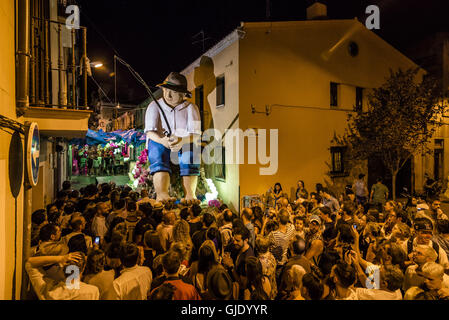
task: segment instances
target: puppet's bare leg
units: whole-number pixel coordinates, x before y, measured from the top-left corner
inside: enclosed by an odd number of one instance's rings
[[[165,201],[169,199],[169,192],[170,176],[168,172],[160,171],[161,172],[156,172],[153,176],[153,182],[155,189],[157,198],[155,199],[158,201]]]
[[[197,185],[198,177],[199,176],[183,176],[182,179],[185,196],[185,200],[187,200],[187,201],[196,199],[196,195],[195,194]]]

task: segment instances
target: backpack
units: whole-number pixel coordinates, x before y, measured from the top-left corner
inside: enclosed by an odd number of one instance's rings
[[[228,227],[225,227],[220,229],[220,233],[222,237],[223,241],[223,247],[226,247],[230,242],[232,240],[233,236],[232,228]]]
[[[134,236],[135,230],[138,220],[138,219],[135,221],[128,220],[128,217],[125,221],[125,223],[127,227],[128,231],[127,236],[127,241],[134,241]]]
[[[283,246],[277,245],[275,246],[273,246],[269,249],[272,254],[275,258],[278,263],[281,261],[282,261],[284,251],[282,247]]]
[[[407,241],[407,254],[410,254],[413,250],[413,240],[412,238]],[[437,254],[437,261],[439,261],[439,251],[440,247],[439,247],[438,243],[437,243],[432,240],[431,239],[433,249],[434,249]]]

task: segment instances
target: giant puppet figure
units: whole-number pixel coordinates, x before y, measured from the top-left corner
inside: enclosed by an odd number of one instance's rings
[[[182,202],[193,202],[197,200],[195,194],[200,168],[200,161],[198,141],[201,134],[201,123],[200,114],[197,106],[184,99],[192,96],[187,89],[187,79],[181,73],[171,72],[163,83],[158,85],[163,90],[163,97],[150,103],[146,111],[145,120],[145,133],[147,138],[148,158],[150,165],[150,172],[153,176],[153,181],[158,201],[174,200],[169,195],[170,177],[171,171],[170,160],[179,165],[185,197]]]

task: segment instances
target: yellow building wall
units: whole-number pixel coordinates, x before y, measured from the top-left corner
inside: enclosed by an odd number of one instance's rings
[[[12,299],[12,286],[14,266],[14,251],[16,248],[17,256],[16,297],[20,297],[20,290],[22,270],[22,237],[23,195],[23,187],[17,199],[17,236],[16,241],[17,246],[15,249],[15,202],[10,190],[10,185],[8,169],[9,161],[9,147],[11,139],[11,135],[0,130],[0,299]],[[14,1],[0,1],[0,114],[17,121],[23,122],[16,117],[15,96],[15,47],[14,42],[15,32],[14,21],[15,17],[14,6]]]
[[[416,191],[421,192],[425,183],[425,174],[428,174],[433,180],[434,176],[434,159],[435,139],[443,139],[443,177],[440,178],[440,182],[444,190],[449,187],[449,123],[446,118],[442,118],[443,125],[437,128],[433,136],[428,145],[432,153],[423,155],[418,153],[414,158],[415,174],[415,187]]]
[[[88,122],[84,119],[62,119],[46,118],[30,117],[26,117],[26,121],[38,123],[40,133],[46,133],[46,135],[58,137],[64,134],[69,135],[72,137],[84,137],[87,132],[88,128]]]
[[[208,56],[207,52],[200,60],[198,64],[189,72],[185,74],[188,80],[189,89],[192,93],[192,101],[195,102],[195,88],[202,85],[204,89],[205,128],[213,127],[219,131],[221,137],[239,112],[239,75],[238,40],[217,54]],[[239,206],[239,194],[238,190],[239,178],[239,168],[238,164],[226,164],[226,177],[225,181],[213,179],[215,185],[219,193],[219,197],[233,209],[237,210]],[[225,76],[225,105],[218,108],[216,106],[216,78],[220,76]],[[239,128],[239,119],[230,128],[235,129]]]
[[[317,182],[323,183],[331,161],[330,154],[330,142],[335,134],[342,135],[346,127],[347,110],[351,110],[355,102],[355,86],[370,88],[381,86],[389,72],[389,68],[409,68],[414,64],[399,52],[365,28],[362,24],[354,20],[334,20],[272,23],[245,23],[243,28],[246,34],[239,44],[239,89],[240,127],[244,130],[248,128],[257,128],[278,129],[278,172],[274,175],[264,176],[259,174],[260,165],[240,164],[240,196],[265,192],[277,182],[281,183],[284,191],[289,194],[299,178],[304,180],[307,189],[312,192]],[[339,107],[330,109],[330,81],[342,84],[339,88]],[[357,42],[359,47],[359,54],[355,57],[349,56],[347,46],[349,40]],[[251,104],[259,111],[265,111],[265,106],[270,105],[270,115],[251,112]],[[287,105],[296,107],[282,107],[273,105]]]

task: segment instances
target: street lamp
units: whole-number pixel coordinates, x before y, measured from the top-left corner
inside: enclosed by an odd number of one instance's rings
[[[90,63],[91,67],[97,68],[101,68],[103,65],[103,63],[98,61],[97,61]]]
[[[102,62],[100,61],[96,61],[90,62],[89,58],[86,57],[87,61],[86,66],[86,72],[88,75],[103,94],[110,102],[112,102],[100,85],[97,82],[92,75],[92,68],[98,69],[104,66]],[[77,65],[75,66],[75,70],[81,69],[80,70],[82,74],[83,71],[83,64],[79,65]]]
[[[102,62],[100,61],[89,62],[91,61],[87,58],[87,62],[86,66],[88,70],[87,71],[87,72],[90,76],[91,72],[90,73],[92,67],[96,69],[100,68],[104,66]],[[80,65],[75,66],[76,69],[82,69],[83,65],[82,64]]]

